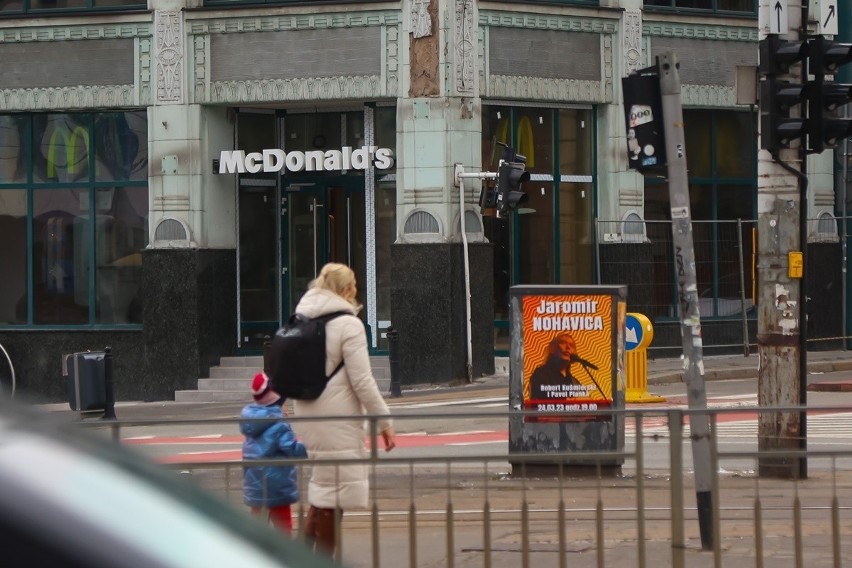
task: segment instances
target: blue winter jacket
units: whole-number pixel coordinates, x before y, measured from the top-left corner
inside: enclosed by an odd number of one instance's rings
[[[298,441],[290,426],[285,420],[280,406],[276,405],[264,406],[249,403],[241,412],[241,419],[278,419],[267,422],[240,422],[240,431],[245,437],[242,450],[243,460],[260,459],[273,459],[277,457],[307,457],[306,449],[302,443]],[[299,496],[296,470],[294,466],[258,466],[256,467],[244,467],[244,500],[247,505],[255,507],[271,507],[291,504],[299,501]]]

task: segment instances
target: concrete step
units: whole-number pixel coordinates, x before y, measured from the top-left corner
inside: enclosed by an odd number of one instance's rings
[[[263,356],[246,356],[244,357],[222,357],[219,366],[211,367],[209,378],[199,378],[196,390],[179,390],[175,392],[175,402],[230,402],[239,401],[250,402],[251,398],[249,390],[252,378],[263,368]],[[387,361],[387,357],[370,357],[373,373],[380,391],[384,394],[390,394],[390,379],[389,366],[382,363]]]
[[[255,356],[244,356],[222,357],[220,360],[220,367],[241,367],[262,368],[263,364],[263,357],[259,355]]]

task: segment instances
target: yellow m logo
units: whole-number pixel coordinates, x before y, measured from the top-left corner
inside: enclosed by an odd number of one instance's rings
[[[87,160],[90,146],[88,130],[82,126],[77,126],[70,133],[67,126],[63,125],[55,128],[49,140],[47,159],[47,175],[50,179],[56,176],[56,159],[57,143],[61,137],[62,143],[59,148],[64,148],[65,152],[65,167],[68,173],[75,173],[78,162],[82,162],[83,160],[75,161],[77,139],[79,135],[83,142],[85,150],[84,156]]]
[[[528,168],[534,167],[535,163],[535,147],[532,123],[528,116],[522,116],[518,122],[517,145],[517,152],[522,155],[527,157],[526,164]],[[508,137],[509,119],[507,118],[500,121],[497,130],[497,140],[504,143],[509,143]]]

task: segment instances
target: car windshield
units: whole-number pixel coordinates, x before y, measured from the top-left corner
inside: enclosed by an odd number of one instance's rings
[[[140,565],[172,567],[250,566],[254,568],[293,566],[331,566],[328,562],[309,553],[306,548],[257,523],[247,515],[222,502],[161,466],[149,463],[121,447],[34,413],[24,420],[12,418],[2,407],[0,417],[0,519],[22,527],[29,522],[45,538],[68,539],[70,546],[84,547],[80,539],[97,537],[100,555],[105,559],[111,554],[121,554],[123,559],[137,555],[146,562]],[[120,565],[137,565],[131,561]]]

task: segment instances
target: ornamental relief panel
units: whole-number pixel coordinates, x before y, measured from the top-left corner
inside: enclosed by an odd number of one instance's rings
[[[0,111],[23,111],[73,109],[85,109],[109,107],[130,107],[143,106],[151,103],[140,101],[137,95],[137,89],[132,85],[120,86],[86,86],[55,88],[25,89],[14,89],[0,90]]]
[[[156,51],[154,55],[156,62],[156,90],[158,103],[183,103],[184,61],[184,38],[183,11],[155,11],[155,37]]]
[[[209,95],[204,103],[226,103],[249,102],[254,103],[292,101],[339,100],[357,98],[373,98],[389,96],[383,90],[384,83],[380,76],[363,76],[361,77],[348,77],[268,80],[256,81],[224,81],[211,83]]]
[[[713,85],[696,85],[682,84],[682,101],[683,105],[706,107],[736,107],[736,87]]]
[[[231,80],[213,80],[211,76],[215,63],[211,59],[211,43],[215,36],[206,32],[227,27],[229,32],[235,29],[247,29],[244,21],[229,22],[226,27],[224,22],[186,22],[190,32],[190,61],[191,75],[188,80],[192,90],[188,98],[194,103],[203,104],[207,103],[228,104],[299,101],[332,100],[394,97],[398,96],[400,63],[399,52],[400,24],[396,18],[379,18],[380,21],[394,21],[395,25],[381,26],[379,30],[380,43],[384,52],[378,74],[368,74],[314,77],[278,77]],[[279,17],[260,20],[254,19],[256,26],[264,31],[284,32],[286,28],[267,26],[263,23],[281,23]],[[329,30],[340,26],[337,19],[326,20]],[[367,22],[374,23],[377,18],[360,18],[364,28]],[[198,35],[191,34],[202,29],[205,33]]]
[[[609,80],[604,82],[594,81],[583,81],[566,79],[534,78],[518,76],[500,76],[494,75],[489,77],[487,97],[499,98],[526,99],[548,101],[598,102],[603,103],[612,101],[612,84]]]
[[[120,25],[106,25],[88,28],[72,27],[37,29],[17,28],[0,31],[0,43],[13,43],[58,42],[72,40],[82,41],[121,38],[134,40],[134,51],[138,57],[129,78],[135,83],[103,85],[88,84],[31,88],[14,88],[0,89],[0,111],[24,111],[134,107],[151,105],[151,74],[150,70],[152,33],[150,24],[125,24]]]

